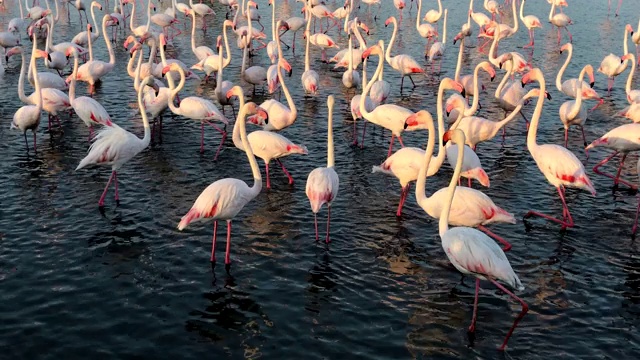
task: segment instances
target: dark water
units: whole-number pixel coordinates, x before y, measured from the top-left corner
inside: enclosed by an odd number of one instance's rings
[[[165,119],[163,143],[153,145],[122,168],[119,207],[110,193],[103,214],[96,205],[110,171],[104,167],[73,171],[87,150],[87,129],[77,117],[63,118],[64,134],[47,132],[45,117],[39,133],[39,155],[27,157],[20,132],[8,130],[12,115],[20,105],[16,90],[19,62],[13,58],[0,82],[3,100],[0,104],[0,346],[3,358],[86,358],[89,353],[104,358],[407,358],[640,358],[640,245],[629,236],[637,199],[625,191],[611,192],[609,180],[591,173],[599,195],[594,198],[584,191],[569,190],[567,196],[577,227],[563,233],[556,225],[540,222],[528,233],[522,223],[492,227],[515,245],[508,256],[527,289],[520,293],[531,309],[516,331],[506,355],[496,350],[520,307],[486,283],[481,294],[475,343],[471,345],[465,333],[472,313],[474,282],[468,277],[463,283],[441,249],[436,224],[415,203],[412,193],[401,220],[394,215],[400,190],[396,180],[369,171],[385,157],[389,136],[378,129],[368,136],[365,151],[350,149],[351,125],[341,74],[316,61],[313,65],[322,75],[322,92],[317,98],[301,97],[302,50],[294,56],[286,51],[295,73],[288,81],[300,110],[297,123],[282,133],[308,146],[309,156],[291,156],[285,161],[297,183],[290,187],[279,170],[273,171],[273,190],[262,192],[234,222],[231,277],[219,265],[213,272],[208,263],[212,224],[194,224],[181,234],[175,227],[206,185],[225,176],[252,180],[245,156],[228,141],[219,161],[212,161],[219,134],[208,130],[206,153],[199,155],[199,124],[177,117]],[[525,147],[524,123],[520,120],[509,125],[507,141],[496,140],[479,146],[479,156],[492,181],[491,189],[483,189],[496,203],[520,217],[530,208],[561,214],[555,189],[544,180]],[[608,52],[622,53],[621,40],[625,23],[636,24],[640,3],[625,0],[620,18],[606,17],[606,1],[572,2],[566,11],[574,20],[574,58],[566,73],[574,78],[585,63],[597,65]],[[313,240],[313,217],[303,190],[307,173],[326,162],[326,95],[336,94],[336,166],[342,185],[333,209],[333,243],[328,247]],[[547,23],[548,3],[530,0],[525,13],[539,15],[546,28],[538,32],[533,62],[545,71],[553,99],[545,105],[538,142],[562,144],[563,136],[557,110],[564,99],[551,84],[565,57],[557,52],[555,33]],[[119,125],[142,135],[131,79],[123,71],[129,56],[117,45],[117,69],[105,79],[96,96]],[[591,115],[586,128],[589,141],[627,120],[612,116],[626,104],[623,86],[624,73],[604,105]],[[394,90],[391,100],[416,110],[425,108],[434,113],[437,80],[417,77],[418,86],[410,96],[398,96],[399,77],[388,66],[386,75]],[[442,73],[452,77],[458,50],[450,42],[465,18],[468,1],[450,1],[448,45]],[[415,8],[401,24],[402,37],[396,44],[394,53],[407,52],[420,59],[425,41],[415,33]],[[371,28],[370,43],[391,37],[383,19],[397,11],[387,0],[377,23],[364,7],[358,11]],[[79,29],[77,13],[71,8],[71,25],[63,13],[55,41],[69,40]],[[168,51],[189,64],[195,63],[188,37],[177,39]],[[215,32],[198,33],[198,43],[213,46],[225,10],[216,2]],[[189,81],[183,93],[211,97],[215,85]],[[498,119],[503,113],[491,101],[496,84],[491,84],[481,114]],[[446,184],[452,172],[446,165],[438,176],[428,179],[429,194]],[[234,60],[225,72],[225,78],[239,82],[240,51],[232,44]],[[281,19],[299,13],[300,4],[290,0],[277,6]],[[465,75],[484,56],[471,46],[463,64]],[[8,11],[0,13],[2,28],[18,13],[15,0],[7,0]],[[570,149],[584,160],[578,130],[571,129]],[[515,49],[528,41],[526,31],[521,31],[501,48]],[[406,142],[416,146],[426,142],[426,133],[409,133]],[[635,181],[635,154],[625,165],[625,176]],[[607,153],[597,149],[585,164],[589,169]],[[260,10],[269,33],[270,8],[260,0]],[[599,73],[595,87],[604,96],[607,80]],[[107,59],[103,40],[98,42],[97,58]],[[266,56],[259,56],[253,62],[268,67]],[[332,34],[344,48],[346,37]],[[435,8],[435,2],[425,0],[424,9]]]

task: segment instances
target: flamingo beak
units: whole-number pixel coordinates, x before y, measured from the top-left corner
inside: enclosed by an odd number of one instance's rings
[[[409,127],[418,125],[418,121],[417,116],[416,114],[412,114],[406,119],[404,125],[404,129],[406,129]]]
[[[259,107],[257,110],[257,116],[261,119],[263,120],[264,124],[268,124],[269,115],[268,115],[267,111]]]
[[[550,94],[550,92],[549,94],[546,90],[545,93],[545,95],[548,100],[552,100],[552,98]]]
[[[234,97],[234,91],[235,90],[231,89],[226,93],[226,97],[228,101],[233,95]]]
[[[451,139],[451,131],[448,131],[443,134],[443,142],[444,144],[448,143]]]

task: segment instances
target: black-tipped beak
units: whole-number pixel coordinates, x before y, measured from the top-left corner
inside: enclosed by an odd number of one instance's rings
[[[490,81],[493,82],[495,78],[495,76],[491,76]]]
[[[449,117],[450,115],[450,111],[446,111],[446,116]]]
[[[523,88],[527,85],[526,84],[525,82],[521,80],[521,85]]]
[[[466,90],[463,88],[462,92],[461,90],[461,95],[462,97],[466,97]]]
[[[502,69],[503,63],[499,63],[499,69]]]
[[[562,54],[563,52],[564,51],[560,50],[559,53]]]
[[[51,58],[50,54],[47,54],[47,59],[50,63],[52,61]]]
[[[405,121],[404,125],[404,129],[405,131],[408,127],[408,125]]]
[[[454,39],[453,41],[453,45],[455,45],[457,41],[457,39]]]
[[[546,93],[545,91],[546,97],[548,100],[552,100],[552,99],[551,95],[547,92]]]
[[[290,78],[292,75],[293,70],[291,70],[293,69],[289,70],[288,75]]]
[[[621,59],[621,64],[624,63],[624,60]]]
[[[167,47],[166,43],[164,46],[163,44],[163,51],[165,51],[166,53]]]
[[[595,83],[596,82],[590,82],[590,87],[593,88],[593,87]]]
[[[9,61],[9,57],[7,56],[5,56],[5,62],[8,62]]]

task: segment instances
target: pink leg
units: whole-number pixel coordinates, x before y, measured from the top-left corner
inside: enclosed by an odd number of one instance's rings
[[[326,240],[325,240],[327,244],[331,242],[329,234],[330,234],[330,227],[331,211],[331,207],[329,204],[327,207],[328,211],[327,226]]]
[[[565,148],[569,147],[568,146],[568,127],[565,126],[564,133],[565,144]]]
[[[568,227],[572,228],[574,225],[573,220],[570,214],[564,198],[563,192],[559,186],[557,189],[561,199],[563,206],[563,214],[565,210],[567,217],[563,216],[563,220],[558,219],[540,212],[534,211],[529,211],[526,215],[525,213],[524,220],[530,217],[535,216],[541,217],[550,221],[552,221],[562,225],[562,230]],[[564,220],[568,217],[568,221]]]
[[[216,262],[215,257],[215,251],[217,236],[217,231],[218,221],[216,220],[214,220],[213,235],[212,244],[210,261],[213,263],[215,263]]]
[[[603,172],[598,169],[609,161],[615,156],[619,154],[618,150],[611,155],[603,160],[595,166],[594,165],[593,171],[598,174],[614,179],[614,184],[618,184],[621,183],[633,189],[637,189],[637,185],[635,185],[623,179],[620,179],[619,176],[623,165],[624,155],[619,166],[618,175],[614,176],[608,173]]]
[[[398,139],[401,145],[401,147],[404,147],[404,144],[401,136],[398,136]]]
[[[112,173],[106,185],[102,195],[99,201],[99,205],[100,207],[104,206],[104,200],[106,196],[106,194],[113,178],[115,175],[115,171],[112,171]]]
[[[559,46],[561,42],[561,38],[560,27],[557,27],[557,34],[558,44]]]
[[[357,136],[357,122],[358,121],[354,120],[353,131],[353,140],[352,144],[353,146],[357,146],[358,145]]]
[[[409,192],[410,187],[410,183],[403,188],[402,187],[401,195],[398,208],[396,214],[397,217],[401,217],[402,213],[402,209],[406,200],[406,198]]]
[[[222,139],[217,149],[216,153],[214,157],[214,161],[216,161],[221,150],[227,137],[227,133],[226,131],[221,129],[214,124],[208,121],[206,121],[209,125],[213,126],[216,130],[222,134]]]
[[[318,228],[317,213],[314,213],[314,223],[315,227],[316,241],[320,240],[319,239],[318,232]]]
[[[468,331],[472,333],[475,332],[475,327],[477,316],[477,310],[479,293],[480,285],[480,279],[476,278],[475,294],[472,321],[471,325],[469,327]]]
[[[501,290],[516,300],[522,305],[522,309],[520,313],[515,320],[513,324],[505,338],[503,343],[499,349],[504,350],[507,344],[510,337],[517,326],[520,320],[525,316],[528,311],[528,305],[521,299],[515,295],[498,282],[490,278],[489,279],[492,283]]]
[[[567,31],[570,41],[571,44],[572,42],[572,35],[570,31],[569,31],[567,27],[565,27],[566,32]]]
[[[115,200],[118,201],[119,201],[118,185],[117,172],[118,171],[114,171],[114,175],[115,189]]]
[[[231,263],[230,256],[230,248],[231,228],[231,220],[227,220],[227,241],[226,246],[225,261],[225,265],[229,265]]]
[[[276,159],[276,160],[281,166],[283,171],[288,178],[289,182],[289,185],[291,185],[295,182],[294,181],[292,177],[283,164],[279,159]]]
[[[265,163],[266,175],[266,185],[267,189],[269,189],[271,188],[270,184],[269,167],[269,163]]]
[[[388,153],[387,157],[390,157],[392,153],[394,138],[395,136],[392,132],[392,136],[390,142]]]
[[[616,176],[614,180],[614,185],[617,185],[619,181],[620,176],[624,162],[628,153],[624,153],[622,156],[617,172]],[[34,146],[35,148],[35,145]]]
[[[580,126],[581,131],[583,139],[584,147],[585,145],[585,151],[586,157],[588,160],[589,154],[588,150],[586,150],[586,148],[588,145],[586,139],[585,133],[584,131],[584,127],[582,126]]]
[[[608,90],[607,94],[610,95],[612,87],[613,87],[614,83],[614,78],[609,78],[608,81]]]
[[[484,226],[482,225],[478,225],[477,228],[486,234],[490,237],[496,240],[502,244],[504,245],[503,251],[506,252],[510,251],[510,250],[512,246],[510,243],[500,236],[497,235]]]
[[[617,9],[616,10],[615,16],[617,17],[618,16],[622,1],[623,0],[619,0]]]

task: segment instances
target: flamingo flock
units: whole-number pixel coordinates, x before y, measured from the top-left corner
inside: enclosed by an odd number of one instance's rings
[[[356,0],[322,2],[313,0],[222,0],[205,3],[147,0],[115,0],[111,10],[107,1],[16,0],[20,13],[0,35],[0,44],[8,61],[18,54],[21,58],[18,98],[25,104],[15,110],[10,126],[22,132],[28,155],[37,156],[37,137],[43,111],[47,113],[49,136],[62,131],[63,123],[88,126],[88,153],[78,164],[76,171],[94,165],[111,166],[111,173],[97,204],[102,208],[113,182],[115,201],[119,201],[118,169],[146,150],[156,138],[162,139],[162,115],[187,120],[182,126],[200,125],[200,153],[206,153],[205,130],[211,127],[222,137],[210,161],[224,161],[228,126],[232,126],[232,146],[245,153],[253,176],[252,186],[237,178],[216,179],[196,197],[199,189],[190,189],[196,200],[176,225],[180,231],[197,222],[214,222],[210,262],[215,263],[218,220],[228,223],[224,264],[228,271],[231,264],[231,225],[249,203],[272,186],[270,163],[276,161],[292,186],[295,180],[282,161],[290,156],[304,156],[309,153],[304,138],[288,138],[283,130],[322,123],[327,125],[327,163],[310,171],[304,189],[314,216],[315,240],[319,242],[318,215],[326,204],[326,244],[330,243],[331,210],[338,195],[341,169],[334,150],[334,129],[342,125],[333,118],[341,105],[336,99],[343,95],[327,79],[327,73],[339,71],[353,126],[353,151],[378,151],[364,143],[367,123],[392,133],[384,160],[371,171],[397,178],[401,187],[395,216],[401,218],[410,193],[411,182],[415,182],[415,200],[428,216],[437,219],[443,252],[457,271],[477,279],[470,332],[475,332],[480,280],[490,282],[522,306],[499,349],[504,350],[517,325],[529,311],[526,303],[505,286],[521,292],[525,287],[504,253],[518,246],[486,227],[494,223],[516,224],[516,216],[473,187],[474,179],[484,188],[502,180],[483,169],[483,147],[501,132],[504,142],[507,125],[523,117],[526,123],[526,149],[547,182],[556,189],[562,206],[562,216],[532,209],[520,217],[529,228],[535,216],[558,224],[563,231],[586,219],[574,219],[569,209],[566,188],[581,189],[596,197],[596,191],[585,164],[591,148],[609,148],[612,154],[592,167],[593,173],[613,179],[614,186],[624,185],[636,191],[638,182],[623,179],[624,162],[630,153],[640,151],[640,90],[633,88],[640,33],[629,24],[619,29],[624,51],[613,47],[596,70],[608,78],[608,95],[614,87],[614,79],[628,71],[623,102],[628,105],[617,114],[633,122],[614,127],[589,143],[585,134],[589,116],[606,100],[595,91],[594,65],[581,63],[578,77],[562,80],[575,52],[583,49],[574,44],[567,0],[550,0],[548,23],[556,28],[557,51],[565,61],[555,76],[555,87],[563,98],[562,105],[552,104],[545,77],[533,58],[499,44],[518,33],[520,22],[528,30],[529,42],[521,48],[534,52],[536,34],[549,30],[536,15],[526,13],[528,2],[484,0],[481,10],[471,0],[465,21],[453,39],[453,47],[447,51],[449,11],[460,4],[452,0],[417,0],[415,30],[425,44],[422,59],[398,51],[404,40],[402,21],[407,10],[407,1]],[[142,138],[123,128],[122,114],[111,114],[93,97],[102,83],[112,82],[114,73],[124,72],[115,51],[129,53],[126,70],[131,79],[144,132]],[[397,101],[396,93],[404,97],[406,77],[413,89],[425,86],[425,81],[437,79],[436,107]],[[79,32],[73,38],[59,43],[54,29],[61,23],[60,12],[70,5],[77,9],[78,18],[66,18]],[[300,75],[304,100],[294,100],[291,78],[296,46],[304,46],[304,70]],[[537,134],[541,123],[553,123],[564,128],[564,144],[538,143]],[[393,27],[389,40],[369,31],[383,6],[394,5],[399,14],[375,25]],[[427,196],[426,180],[443,173],[445,159],[453,170],[449,185]],[[568,147],[570,127],[580,128],[585,154],[584,162]],[[203,85],[214,75],[214,97],[192,93],[185,84],[201,82],[199,73],[204,75]],[[190,35],[190,51],[168,58],[167,47]],[[310,119],[304,111],[309,103],[326,104],[329,116]],[[472,50],[484,58],[473,65],[473,72],[461,76],[462,64]],[[453,56],[458,55],[454,77],[448,77],[441,70],[442,59]],[[482,104],[492,102],[504,111],[504,118],[494,113],[481,114]],[[294,17],[282,18],[278,10],[285,1],[297,9]],[[426,148],[405,146],[406,137],[420,138],[427,135]],[[621,160],[614,176],[601,168],[618,154]],[[557,108],[557,119],[542,119],[543,106]],[[261,18],[270,15],[271,37],[267,44]],[[485,92],[499,71],[501,78],[492,97]],[[104,42],[109,58],[99,59],[94,48]],[[228,37],[234,37],[243,56],[233,56]],[[487,40],[476,48],[468,46],[474,33]],[[396,72],[400,83],[390,83],[385,71]],[[265,163],[265,191],[257,157]],[[35,91],[25,96],[25,76]],[[80,82],[88,83],[88,94],[80,96]],[[221,19],[213,9],[227,10],[227,19]],[[261,55],[272,64],[268,69],[259,64]],[[640,199],[631,233],[636,233]],[[636,45],[636,54],[629,53],[628,40]],[[529,119],[523,111],[536,103]],[[358,144],[358,125],[362,121],[362,140]],[[268,98],[257,105],[256,93]],[[29,130],[34,134],[31,147],[26,135]],[[366,67],[372,60],[376,64],[373,72]],[[13,63],[0,63],[2,72]],[[587,101],[598,101],[593,108],[586,106]],[[423,12],[427,2],[436,7]],[[262,128],[250,132],[247,125]],[[67,120],[61,117],[66,113],[74,114]],[[569,42],[562,43],[563,30]],[[329,59],[327,51],[338,52]],[[167,10],[156,13],[163,4]]]

